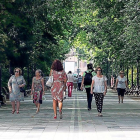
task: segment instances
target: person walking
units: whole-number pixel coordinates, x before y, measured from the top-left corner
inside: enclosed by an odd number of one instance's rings
[[[124,76],[124,72],[122,71],[121,70],[119,74],[121,74],[117,77],[115,87],[117,89],[118,95],[118,99],[119,101],[118,102],[120,103],[120,98],[122,103],[123,103],[124,95],[126,87],[128,86],[126,77]]]
[[[90,112],[91,108],[92,99],[93,95],[91,93],[91,89],[92,77],[96,75],[96,74],[93,69],[93,65],[90,63],[91,64],[87,64],[87,71],[83,73],[82,81],[81,86],[81,90],[83,90],[83,86],[84,86],[86,90],[87,96],[88,109]]]
[[[11,76],[8,82],[8,86],[10,95],[10,99],[12,106],[12,114],[16,113],[15,112],[15,110],[17,114],[19,114],[20,102],[20,101],[24,101],[24,91],[23,93],[21,89],[23,89],[23,88],[26,84],[24,77],[22,75],[22,70],[19,68],[15,68],[14,71],[15,74]],[[15,109],[15,103],[16,104],[16,111]]]
[[[51,92],[53,101],[54,119],[58,118],[57,117],[57,104],[59,108],[59,115],[61,120],[62,118],[62,114],[63,98],[63,94],[66,88],[67,78],[65,71],[63,69],[62,62],[61,64],[60,60],[56,59],[56,61],[55,59],[51,67],[50,76],[52,75],[53,77],[53,84],[51,88]]]
[[[78,86],[78,90],[81,91],[81,89],[82,77],[80,74],[77,81]]]
[[[96,69],[97,75],[92,78],[91,90],[91,94],[93,94],[94,91],[94,95],[97,108],[98,114],[99,117],[103,117],[102,116],[101,112],[102,114],[103,99],[107,92],[107,80],[106,76],[102,75],[102,71],[101,67],[97,67]],[[94,85],[94,90],[93,88]]]
[[[42,76],[42,71],[39,69],[35,71],[35,77],[33,77],[32,82],[31,96],[32,94],[33,96],[33,102],[36,106],[37,110],[36,111],[37,114],[40,110],[40,104],[42,104],[42,95],[44,95],[44,80]]]
[[[73,88],[74,77],[71,71],[69,71],[67,75],[67,81],[68,93],[68,97],[71,97],[72,96],[72,92]]]

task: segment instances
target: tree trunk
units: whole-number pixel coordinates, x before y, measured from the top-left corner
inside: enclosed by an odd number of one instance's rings
[[[27,79],[28,83],[27,82],[27,87],[29,87],[29,64],[27,70],[28,75]]]
[[[133,85],[133,65],[132,68],[132,81],[131,85],[133,88],[134,83]]]
[[[139,59],[137,59],[137,85],[139,88]]]
[[[10,60],[9,67],[9,74],[11,78],[11,75],[13,75],[12,66],[11,67],[11,62]]]
[[[127,65],[127,82],[129,86],[129,78],[128,73],[129,75],[129,69]]]

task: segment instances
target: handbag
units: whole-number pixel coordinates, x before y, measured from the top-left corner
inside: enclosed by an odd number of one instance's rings
[[[20,92],[23,92],[24,94],[25,90],[23,87],[22,87],[20,87]],[[17,84],[18,85],[19,85],[17,81],[17,78],[15,77]]]
[[[52,87],[53,81],[53,77],[52,72],[50,77],[49,75],[49,78],[47,82],[46,83],[47,88],[48,87]]]
[[[22,87],[20,87],[20,92],[25,92],[25,89]]]

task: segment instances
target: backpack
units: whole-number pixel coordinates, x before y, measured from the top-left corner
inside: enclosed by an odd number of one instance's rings
[[[87,73],[89,72],[85,72],[84,85],[91,85],[92,81],[92,76],[93,78],[92,74],[92,70],[91,72]]]

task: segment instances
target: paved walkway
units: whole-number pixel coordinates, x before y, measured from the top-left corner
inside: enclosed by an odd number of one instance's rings
[[[0,108],[0,140],[55,140],[53,139],[60,140],[84,140],[88,139],[105,140],[140,140],[140,101],[133,100],[129,98],[125,97],[124,104],[118,104],[117,95],[114,93],[109,92],[105,98],[104,101],[103,113],[104,117],[97,117],[97,113],[94,99],[92,105],[92,110],[88,111],[86,107],[87,105],[85,92],[74,92],[72,97],[65,100],[64,99],[63,116],[62,120],[59,119],[55,120],[53,118],[52,101],[50,93],[46,93],[47,100],[41,106],[41,110],[39,114],[35,114],[36,109],[30,98],[25,98],[25,101],[21,103],[21,107],[20,114],[11,114],[11,107],[10,103],[7,103],[7,106]]]

